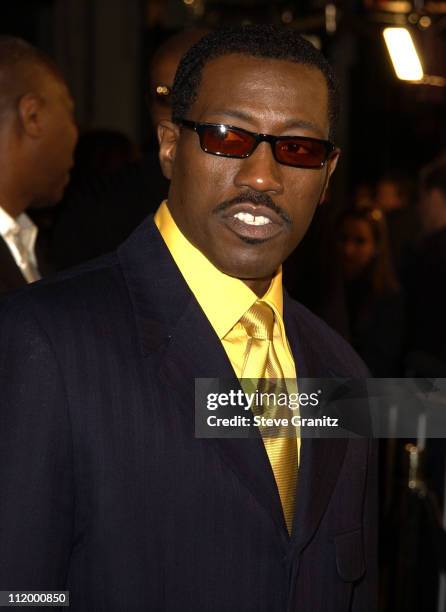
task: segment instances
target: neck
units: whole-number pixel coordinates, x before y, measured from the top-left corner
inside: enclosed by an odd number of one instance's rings
[[[264,279],[242,279],[245,284],[260,298],[264,296],[268,289],[271,283],[272,276]]]
[[[8,183],[7,176],[5,180],[0,178],[0,206],[14,219],[27,209],[29,205],[29,198],[26,197],[24,193],[17,189],[14,189],[13,185]]]

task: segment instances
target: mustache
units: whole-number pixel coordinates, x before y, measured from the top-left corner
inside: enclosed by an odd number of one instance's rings
[[[263,205],[279,215],[284,222],[291,225],[291,219],[287,213],[274,202],[268,194],[257,192],[253,190],[248,190],[229,200],[226,200],[219,204],[214,210],[216,214],[224,212],[233,205],[248,202],[250,202],[256,205]]]

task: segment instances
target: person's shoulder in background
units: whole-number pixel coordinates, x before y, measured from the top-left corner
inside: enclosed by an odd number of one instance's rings
[[[71,269],[46,278],[1,296],[0,301],[0,344],[2,335],[10,328],[14,327],[19,335],[21,329],[26,327],[26,322],[34,321],[43,332],[53,337],[57,345],[63,345],[63,337],[79,335],[92,322],[98,319],[98,313],[108,308],[107,303],[114,304],[115,311],[122,300],[129,301],[116,253],[111,253]]]

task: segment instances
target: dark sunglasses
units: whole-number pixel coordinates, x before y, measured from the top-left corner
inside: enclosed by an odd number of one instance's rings
[[[210,154],[233,158],[246,158],[250,156],[259,144],[264,141],[270,143],[275,160],[280,163],[285,165],[302,168],[322,168],[335,149],[335,145],[329,141],[309,137],[297,136],[284,136],[278,137],[270,135],[251,132],[247,130],[229,125],[208,123],[200,123],[183,119],[180,124],[197,132],[202,150]]]

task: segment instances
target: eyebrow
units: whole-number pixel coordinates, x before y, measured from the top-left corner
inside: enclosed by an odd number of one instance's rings
[[[325,138],[326,136],[321,129],[321,128],[314,123],[310,121],[301,119],[291,119],[283,125],[283,130],[294,129],[308,129],[313,131]],[[226,116],[230,118],[238,119],[249,122],[253,120],[253,116],[251,114],[238,110],[234,109],[220,110],[216,109],[212,114],[218,115],[222,115]]]

